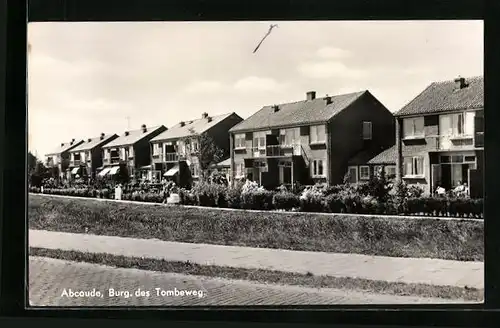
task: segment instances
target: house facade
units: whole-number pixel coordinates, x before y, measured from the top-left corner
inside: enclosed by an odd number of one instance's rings
[[[312,91],[306,94],[306,100],[277,105],[266,106],[230,130],[231,138],[231,167],[232,181],[244,178],[257,182],[267,188],[273,188],[282,185],[325,183],[327,185],[341,183],[347,169],[349,159],[362,150],[387,148],[394,143],[394,119],[389,110],[368,91],[316,98],[316,93]]]
[[[45,155],[45,166],[49,168],[51,172],[52,177],[58,179],[64,180],[69,177],[68,170],[70,163],[70,156],[69,151],[73,149],[83,143],[83,140],[78,140],[72,139],[72,141],[67,143],[61,143],[59,147],[52,152]]]
[[[397,179],[402,180],[410,184],[420,184],[427,193],[433,193],[438,186],[449,190],[460,184],[468,183],[471,198],[483,196],[484,136],[484,77],[461,78],[452,80],[432,83],[425,90],[399,111],[395,114],[396,118],[396,151]]]
[[[396,177],[396,148],[394,144],[392,147],[385,149],[374,156],[371,151],[362,151],[349,160],[349,164],[347,172],[347,178],[349,183],[355,183],[367,181],[378,173],[382,171],[384,172],[387,178],[392,179]]]
[[[199,180],[202,172],[202,167],[200,164],[201,156],[201,152],[204,147],[201,143],[203,142],[200,136],[204,135],[210,138],[214,146],[222,151],[220,155],[224,158],[229,156],[230,146],[228,130],[242,121],[241,117],[234,112],[226,114],[214,116],[209,116],[208,113],[203,113],[201,118],[193,120],[181,122],[160,134],[151,140],[151,155],[152,171],[154,180],[160,180],[164,178],[175,181],[179,185],[184,186],[188,186]]]
[[[69,167],[71,174],[71,178],[75,178],[77,175],[83,178],[95,178],[97,169],[103,165],[103,152],[102,147],[108,143],[118,138],[118,134],[111,134],[107,135],[102,132],[99,137],[90,138],[83,142],[79,145],[69,151]]]
[[[155,137],[168,129],[164,126],[147,127],[146,125],[142,125],[140,129],[125,132],[112,141],[102,146],[103,165],[100,170],[97,176],[102,178],[107,176],[110,177],[118,174],[125,175],[131,178],[140,179],[149,179],[151,168],[150,162],[151,154],[151,150],[149,142]]]

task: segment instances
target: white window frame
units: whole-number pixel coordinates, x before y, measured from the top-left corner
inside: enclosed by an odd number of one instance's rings
[[[86,161],[86,153],[87,152],[84,151],[80,152],[80,161],[83,163],[87,162]]]
[[[424,117],[423,116],[419,117],[407,118],[403,119],[403,137],[411,139],[412,138],[421,138],[425,136],[425,124]],[[422,127],[422,131],[417,131],[417,122],[420,122]],[[411,125],[411,131],[408,131],[407,127]]]
[[[245,164],[243,163],[235,163],[236,169],[235,179],[236,178],[241,178],[246,176],[246,171]]]
[[[395,176],[397,172],[396,170],[396,166],[394,165],[388,165],[384,167],[385,172],[387,176],[395,175],[393,176]],[[393,170],[394,172],[392,173],[388,171]]]
[[[355,181],[352,183],[357,183],[359,179],[359,170],[358,166],[349,166],[347,171],[349,175],[350,179],[352,177],[351,172],[352,169],[356,170],[354,171],[356,172],[354,177]]]
[[[372,140],[373,129],[373,125],[371,121],[366,121],[362,122],[362,132],[363,140]],[[365,127],[368,127],[369,129],[368,131],[368,135],[365,134]]]
[[[326,141],[326,125],[322,124],[320,125],[316,125],[310,126],[309,132],[310,138],[310,144],[318,144],[325,143]]]
[[[199,144],[199,140],[197,138],[193,138],[191,141],[191,150],[192,152],[196,152],[199,151],[200,146]]]
[[[474,136],[474,122],[476,111],[463,111],[463,112],[448,114],[440,115],[439,121],[440,127],[440,135],[443,136],[461,137],[462,136]],[[441,131],[441,123],[444,118],[449,118],[450,130],[448,131]]]
[[[326,177],[326,160],[324,159],[315,159],[311,161],[311,175],[313,178],[322,177]],[[321,163],[322,171],[324,172],[320,173],[315,171],[319,171],[319,163]]]
[[[359,180],[369,180],[370,178],[370,166],[366,165],[361,165],[363,166],[359,166]],[[364,175],[363,173],[363,169],[367,169],[367,175]]]
[[[133,145],[132,145],[128,147],[128,156],[133,158],[134,156],[134,149]]]
[[[235,134],[234,137],[234,141],[235,143],[234,148],[237,149],[242,149],[246,148],[246,138],[245,134]]]
[[[413,156],[409,157],[404,157],[403,159],[403,163],[404,177],[415,178],[423,178],[425,175],[425,163],[424,156]],[[411,159],[412,163],[412,171],[410,174],[406,171],[407,167],[407,160],[408,160]],[[418,172],[418,161],[421,160],[422,166],[422,172]],[[417,171],[417,173],[414,172]]]
[[[263,149],[267,148],[266,147],[266,139],[267,131],[259,131],[253,133],[253,140],[252,138],[253,146],[254,148]],[[257,138],[257,143],[255,142],[256,140]]]
[[[286,129],[281,129],[280,132],[280,145],[285,146],[292,146],[299,143],[300,139],[300,128],[288,128]]]

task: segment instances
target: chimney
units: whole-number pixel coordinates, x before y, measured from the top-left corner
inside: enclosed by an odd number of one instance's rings
[[[64,147],[65,144],[63,143],[61,143],[61,147]]]
[[[467,86],[465,82],[465,78],[459,76],[459,77],[454,80],[455,84],[457,90],[465,88]]]
[[[316,92],[314,91],[309,91],[311,92],[307,92],[306,95],[306,99],[309,100],[314,100],[316,97]]]
[[[204,119],[208,118],[208,113],[204,112],[203,114],[202,112],[202,119]]]
[[[332,102],[332,97],[327,95],[326,95],[324,99],[325,99],[327,105],[331,104]]]
[[[72,139],[70,144],[72,145],[75,141],[75,139]]]
[[[147,132],[147,128],[145,124],[144,124],[140,126],[142,127],[141,128],[144,133]]]
[[[100,140],[103,140],[105,136],[105,134],[103,133],[101,133],[100,138]]]
[[[185,126],[185,122],[183,121],[181,121],[180,124],[181,127],[184,127]]]
[[[125,131],[125,136],[128,136],[129,135],[129,131]]]
[[[90,142],[93,140],[90,138],[89,137],[87,141]]]
[[[273,105],[273,110],[274,112],[278,112],[280,109],[278,105]]]
[[[212,121],[212,117],[208,116],[207,117],[207,121],[210,122]]]

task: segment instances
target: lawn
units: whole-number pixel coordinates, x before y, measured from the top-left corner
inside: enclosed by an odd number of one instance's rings
[[[484,261],[484,226],[482,221],[466,220],[443,220],[430,218],[420,219],[400,217],[373,217],[338,214],[322,215],[309,213],[297,214],[290,213],[230,211],[213,208],[193,208],[101,201],[94,199],[73,199],[29,194],[29,228],[55,231],[140,238],[153,238],[168,241],[286,249],[403,257],[423,257],[467,261]]]

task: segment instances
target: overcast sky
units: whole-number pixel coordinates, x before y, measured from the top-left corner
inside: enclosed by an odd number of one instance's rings
[[[236,111],[244,119],[265,105],[302,100],[307,91],[316,91],[319,97],[369,89],[391,112],[398,110],[424,89],[430,82],[483,74],[483,21],[458,21],[312,22],[280,22],[254,55],[253,50],[273,22],[81,23],[31,23],[28,28],[28,41],[31,46],[28,68],[29,84],[29,148],[40,156],[50,151],[62,142],[98,136],[101,132],[122,134],[126,130],[140,128],[140,124],[173,126],[180,121],[198,118],[205,111],[212,115]]]

